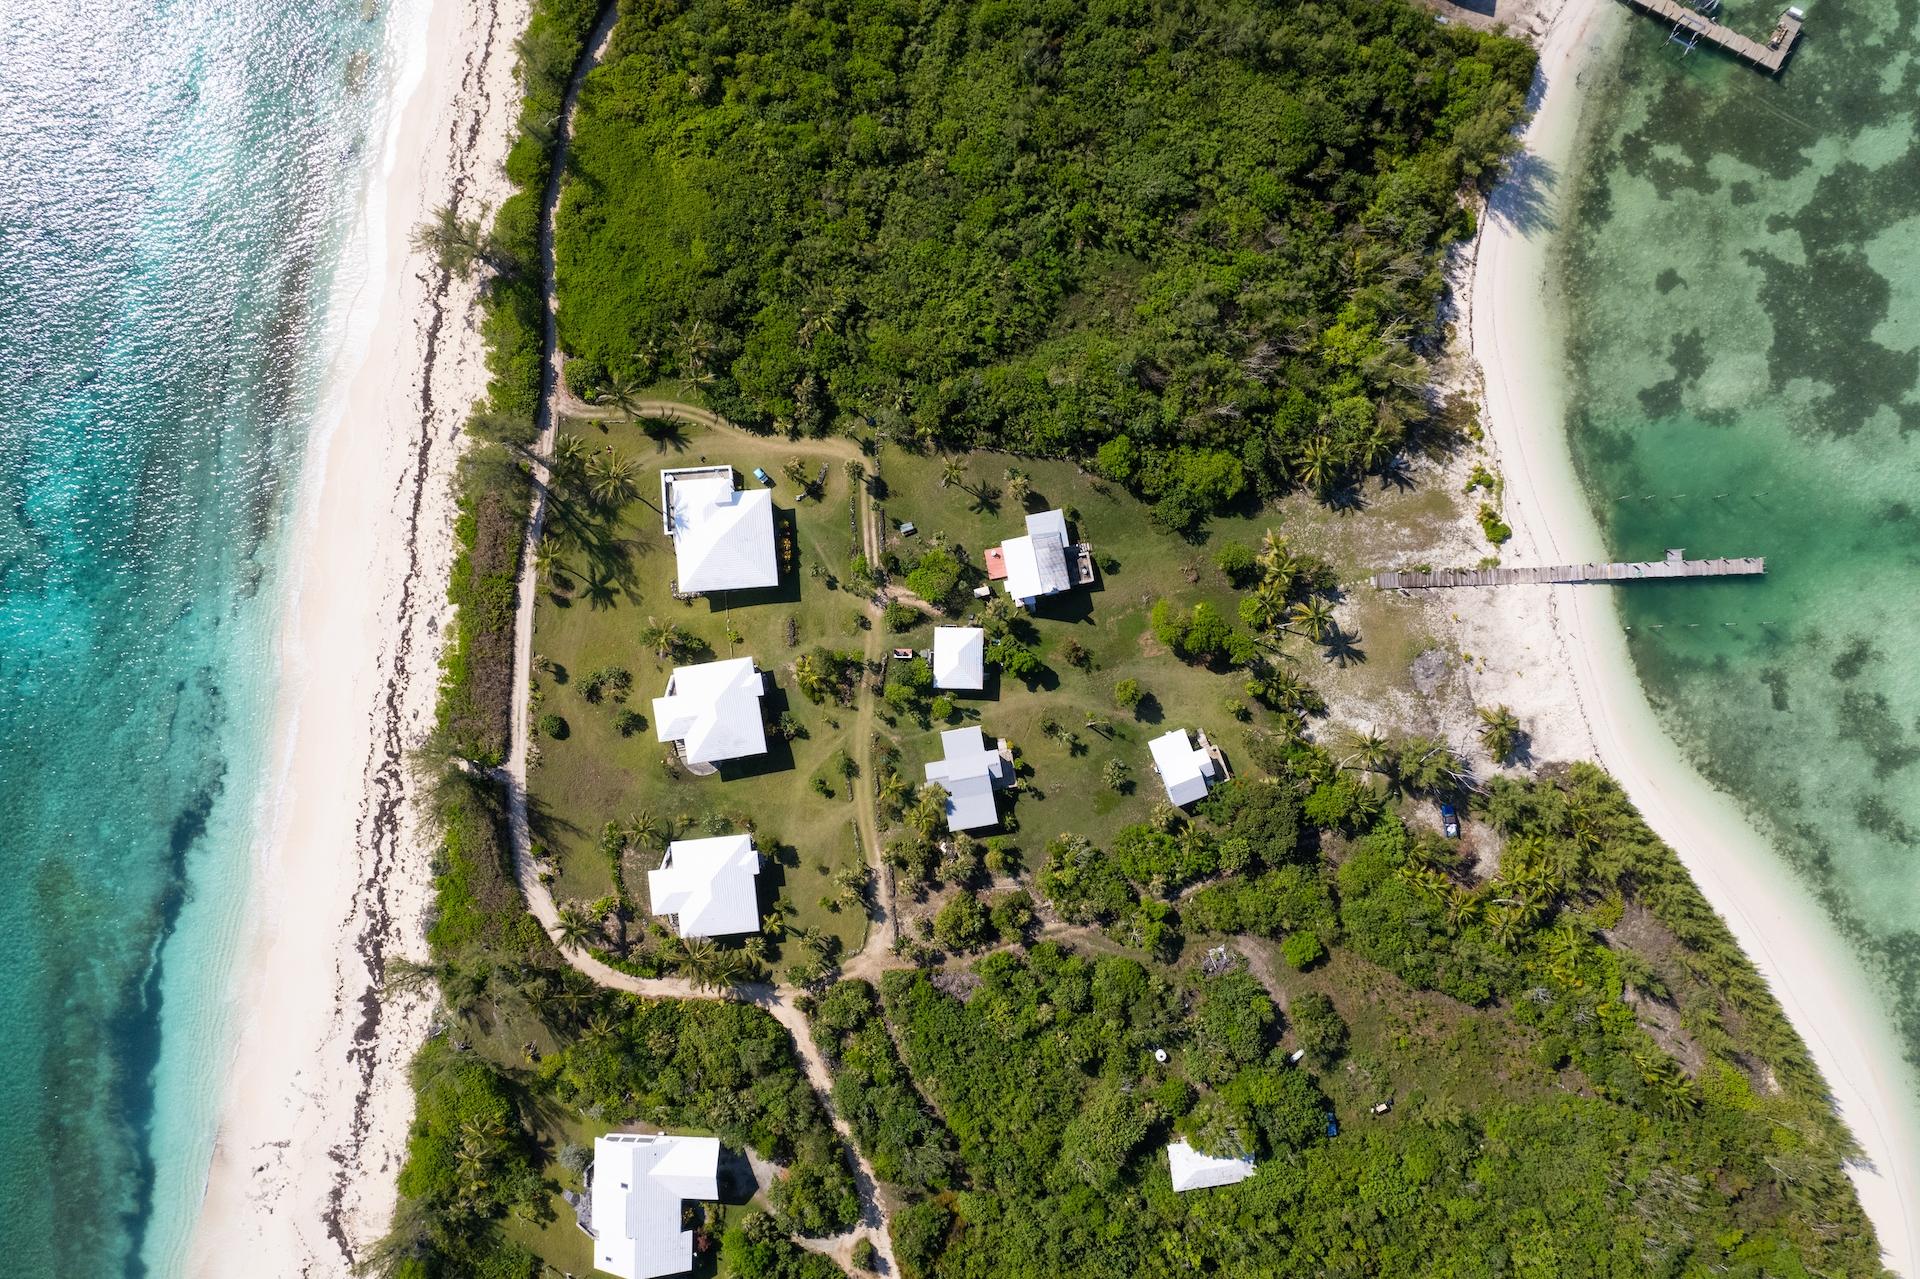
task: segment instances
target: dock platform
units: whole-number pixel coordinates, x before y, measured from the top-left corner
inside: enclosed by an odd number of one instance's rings
[[[1381,573],[1371,579],[1377,589],[1428,589],[1501,585],[1601,583],[1765,575],[1765,557],[1686,560],[1683,548],[1669,549],[1663,561],[1598,563],[1580,565]]]
[[[1802,33],[1804,18],[1798,7],[1790,7],[1782,13],[1773,31],[1765,41],[1755,40],[1717,21],[1707,14],[1676,0],[1624,0],[1633,8],[1672,25],[1668,40],[1681,44],[1687,52],[1701,44],[1717,47],[1769,75],[1779,74]]]

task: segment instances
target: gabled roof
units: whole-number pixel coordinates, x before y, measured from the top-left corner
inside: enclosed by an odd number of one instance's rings
[[[755,883],[761,860],[748,833],[708,838],[671,842],[661,868],[649,872],[649,892],[654,915],[676,915],[679,936],[684,938],[724,936],[759,931],[759,920]]]
[[[943,689],[980,690],[984,685],[984,629],[976,627],[940,627],[934,628],[933,675],[935,687]]]
[[[1006,569],[1006,588],[1010,596],[1024,603],[1070,589],[1071,579],[1065,557],[1067,535],[1064,513],[1056,509],[1029,515],[1026,520],[1027,536],[1004,540],[1001,547]]]
[[[731,467],[706,467],[661,471],[662,506],[675,549],[678,590],[690,593],[775,586],[779,581],[770,492],[765,489],[735,490]]]
[[[626,1279],[648,1279],[690,1271],[693,1264],[693,1232],[681,1229],[685,1200],[717,1201],[718,1138],[710,1137],[614,1133],[596,1139],[591,1191],[595,1267]]]
[[[1205,798],[1209,785],[1215,774],[1215,767],[1209,751],[1193,747],[1186,729],[1175,729],[1149,742],[1154,765],[1171,801],[1176,805],[1185,805]]]
[[[954,832],[996,825],[999,819],[992,792],[997,787],[1012,784],[1012,771],[1006,759],[995,750],[989,750],[980,727],[971,726],[942,732],[943,758],[925,765],[925,780],[940,784],[948,793],[946,808],[949,829]]]
[[[1200,1153],[1184,1140],[1176,1140],[1167,1146],[1172,1186],[1176,1192],[1230,1185],[1254,1175],[1256,1165],[1250,1156],[1239,1158],[1221,1158]]]
[[[661,743],[682,742],[684,757],[691,763],[709,763],[765,753],[766,744],[759,702],[765,691],[765,680],[750,656],[676,668],[669,677],[664,695],[652,700],[656,732]]]

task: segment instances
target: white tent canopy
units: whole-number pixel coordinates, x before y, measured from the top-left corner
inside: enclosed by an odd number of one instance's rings
[[[718,1138],[711,1137],[615,1133],[596,1138],[591,1193],[595,1267],[624,1279],[648,1279],[687,1272],[693,1267],[693,1234],[681,1228],[685,1200],[717,1201]]]
[[[765,690],[765,679],[749,656],[677,668],[670,675],[664,695],[652,700],[656,732],[661,743],[681,742],[683,755],[689,763],[703,764],[761,754],[767,750],[760,706]]]
[[[1205,798],[1211,781],[1215,778],[1215,766],[1209,751],[1193,746],[1187,730],[1176,729],[1152,740],[1149,744],[1155,768],[1172,803],[1181,807]]]
[[[1256,1169],[1252,1157],[1230,1158],[1210,1156],[1200,1153],[1184,1140],[1175,1140],[1167,1148],[1173,1190],[1180,1192],[1235,1184],[1253,1175]]]
[[[1067,531],[1064,513],[1056,509],[1029,515],[1026,521],[1027,532],[1025,536],[1005,540],[1001,547],[1006,573],[1007,594],[1027,607],[1040,597],[1066,591],[1072,582],[1066,559]]]
[[[946,730],[941,734],[944,758],[925,765],[925,780],[941,785],[948,793],[946,809],[949,829],[958,832],[996,825],[999,819],[992,790],[1012,784],[1012,770],[1007,760],[995,750],[989,750],[979,726]]]
[[[935,688],[954,690],[981,690],[984,685],[984,629],[976,627],[955,627],[942,626],[934,628],[933,673]]]
[[[675,544],[678,591],[690,593],[777,586],[779,575],[775,545],[771,493],[764,489],[736,490],[731,467],[703,467],[661,471],[661,498],[666,530]]]
[[[684,938],[716,937],[759,931],[759,917],[755,884],[761,861],[748,833],[709,838],[675,841],[669,845],[661,868],[649,872],[649,891],[653,914],[677,916],[678,935]]]

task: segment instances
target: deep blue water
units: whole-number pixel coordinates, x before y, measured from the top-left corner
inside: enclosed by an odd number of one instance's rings
[[[190,1223],[208,1158],[226,1032],[222,1009],[249,876],[251,830],[267,779],[280,538],[306,437],[318,415],[320,354],[337,335],[335,289],[378,140],[390,69],[382,8],[309,0],[72,0],[10,7],[0,28],[0,607],[0,1248],[9,1277],[165,1274]]]

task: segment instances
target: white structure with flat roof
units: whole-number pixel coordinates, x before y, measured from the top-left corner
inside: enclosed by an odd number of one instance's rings
[[[594,1267],[625,1279],[650,1279],[687,1272],[693,1268],[693,1233],[682,1228],[684,1201],[714,1201],[718,1199],[717,1172],[720,1146],[717,1137],[614,1133],[596,1138],[590,1188]]]
[[[1196,749],[1185,729],[1176,729],[1152,740],[1149,744],[1155,768],[1172,803],[1183,806],[1205,798],[1217,772],[1211,753],[1204,743]]]
[[[1011,785],[1014,779],[1010,761],[996,749],[989,749],[979,726],[946,730],[941,734],[944,758],[925,765],[925,780],[941,785],[948,794],[946,809],[949,829],[956,832],[994,826],[999,820],[993,790]]]
[[[976,627],[960,627],[938,626],[934,632],[933,659],[933,678],[936,689],[978,691],[984,687],[984,629]]]
[[[661,471],[660,477],[663,524],[675,547],[678,591],[685,594],[776,586],[779,580],[771,493],[765,489],[736,490],[731,466],[712,466]]]
[[[1173,1190],[1180,1192],[1235,1184],[1253,1175],[1256,1170],[1252,1157],[1226,1158],[1202,1154],[1184,1140],[1176,1140],[1168,1145],[1167,1149]]]
[[[661,867],[648,873],[649,893],[654,915],[676,915],[678,935],[683,938],[708,938],[759,931],[759,919],[755,880],[762,864],[749,833],[670,842]]]
[[[765,690],[765,679],[750,656],[676,668],[669,677],[664,695],[652,700],[656,732],[661,743],[678,743],[683,758],[693,766],[762,754],[767,750],[760,706]]]
[[[1038,598],[1068,590],[1074,581],[1067,559],[1069,545],[1064,511],[1055,509],[1029,515],[1026,520],[1027,535],[1003,541],[1001,548],[1006,572],[1005,582],[1008,595],[1029,609]]]

